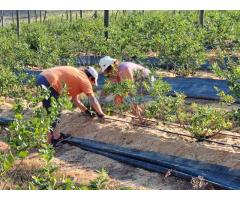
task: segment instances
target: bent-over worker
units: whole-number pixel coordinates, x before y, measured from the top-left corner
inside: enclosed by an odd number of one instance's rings
[[[99,118],[103,118],[105,115],[102,110],[100,105],[94,94],[93,90],[92,85],[97,85],[98,75],[97,71],[92,67],[88,67],[85,69],[78,69],[74,67],[68,66],[60,66],[56,67],[44,70],[42,73],[38,75],[37,80],[37,85],[43,87],[50,89],[50,96],[48,99],[44,99],[42,103],[44,107],[48,113],[50,112],[49,108],[51,107],[51,103],[50,98],[53,97],[57,100],[66,85],[68,97],[69,95],[73,103],[83,112],[87,114],[92,117],[94,117],[95,113],[87,109],[79,99],[79,94],[83,93],[87,96],[91,105],[96,112]],[[54,130],[57,124],[57,120],[52,124],[53,130],[48,135],[48,142],[52,144],[56,143],[61,140],[66,138],[67,136]]]
[[[125,80],[130,80],[134,82],[138,82],[142,83],[145,81],[150,82],[154,81],[154,77],[150,77],[151,73],[150,70],[138,64],[136,64],[132,62],[120,62],[116,59],[109,57],[111,56],[106,56],[102,58],[101,58],[99,62],[99,64],[102,70],[102,73],[109,78],[112,83],[117,83],[122,82]],[[141,116],[141,112],[142,112],[140,108],[137,104],[132,104],[131,107],[132,107],[132,111],[134,115]],[[123,103],[123,97],[119,95],[116,95],[114,101],[115,104],[119,104]],[[139,93],[143,94],[144,92],[143,85],[139,88]],[[104,98],[105,95],[103,91],[102,92],[100,99]]]

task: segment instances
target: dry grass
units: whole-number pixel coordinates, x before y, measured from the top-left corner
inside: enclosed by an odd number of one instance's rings
[[[32,180],[32,176],[37,175],[37,171],[45,165],[43,160],[41,160],[37,154],[33,152],[28,158],[24,159],[21,163],[19,162],[16,163],[12,170],[5,175],[0,178],[0,190],[7,190],[24,189],[24,190],[28,189],[28,185]],[[54,158],[53,163],[60,167],[59,168],[54,175],[57,179],[66,178],[70,178],[74,180],[78,184],[83,185],[87,185],[100,175],[95,171],[83,168],[81,169],[75,168],[77,167],[64,162],[60,162],[55,159]],[[110,189],[112,190],[122,188],[128,188],[124,184],[109,177],[109,180],[106,185],[106,189]]]

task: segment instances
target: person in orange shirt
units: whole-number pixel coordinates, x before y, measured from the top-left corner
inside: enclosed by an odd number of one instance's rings
[[[150,71],[150,70],[138,64],[137,64],[130,62],[120,62],[116,59],[114,59],[109,56],[104,56],[106,57],[101,58],[99,62],[99,64],[102,70],[102,73],[109,78],[112,83],[117,83],[121,82],[125,80],[138,81],[143,82],[143,80],[148,80],[148,78],[151,82],[154,81],[154,77],[150,77],[151,72]],[[132,111],[133,114],[137,116],[141,116],[142,111],[138,105],[134,103],[134,104],[131,105]],[[118,105],[123,103],[123,97],[119,95],[115,95],[114,103]],[[101,101],[105,96],[104,92],[102,92],[100,97]],[[139,93],[143,93],[143,88],[138,88],[140,89]],[[136,78],[136,74],[138,75]]]
[[[88,67],[85,69],[78,69],[74,67],[68,66],[57,66],[59,67],[50,68],[45,70],[40,74],[38,75],[37,80],[37,85],[50,90],[50,96],[48,99],[44,99],[42,103],[44,108],[46,109],[48,113],[50,112],[49,108],[51,107],[51,103],[50,98],[53,97],[57,100],[63,89],[65,85],[67,88],[67,92],[73,102],[81,111],[85,113],[92,117],[96,116],[94,112],[88,110],[79,99],[79,94],[83,93],[87,96],[91,105],[94,109],[100,118],[104,118],[105,114],[103,112],[99,103],[94,94],[92,86],[94,83],[97,87],[98,74],[93,67]],[[54,144],[61,140],[66,138],[67,136],[54,130],[48,134],[48,143]],[[57,124],[56,120],[52,125],[53,129],[55,129]]]

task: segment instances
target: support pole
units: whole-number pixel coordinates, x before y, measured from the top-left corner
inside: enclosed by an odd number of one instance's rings
[[[104,26],[106,30],[105,30],[104,34],[106,39],[108,39],[109,35],[107,28],[109,27],[109,10],[104,10]]]
[[[96,19],[98,16],[98,14],[96,10],[94,13],[94,18]]]
[[[69,18],[68,11],[66,11],[66,18],[68,21]]]
[[[40,9],[40,22],[42,22],[42,11]]]
[[[3,16],[3,10],[1,10],[1,25],[3,28],[4,24],[4,22],[3,19],[4,21]]]
[[[70,22],[72,22],[72,10],[69,11],[70,15]]]
[[[83,12],[84,11],[80,10],[80,18],[83,18]]]
[[[19,40],[20,34],[20,23],[19,12],[17,9],[16,13],[17,23],[17,36]]]
[[[37,10],[35,10],[35,22],[37,22]]]
[[[43,22],[45,22],[47,19],[47,11],[45,11],[44,16]]]
[[[204,10],[200,10],[199,13],[199,23],[202,29],[204,26]]]
[[[14,19],[14,11],[12,11],[12,21],[13,25],[15,20]]]
[[[30,10],[28,10],[28,24],[30,24],[31,18],[30,14]]]

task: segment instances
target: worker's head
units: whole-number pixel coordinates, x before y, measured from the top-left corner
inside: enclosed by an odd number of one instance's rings
[[[85,72],[89,79],[92,85],[96,84],[95,85],[97,86],[98,75],[97,71],[92,67],[90,66],[86,68],[85,71]]]
[[[103,73],[108,76],[109,75],[113,72],[115,67],[117,64],[117,59],[114,59],[109,56],[104,56],[106,57],[101,58],[99,62],[99,64],[101,68],[102,73]]]

